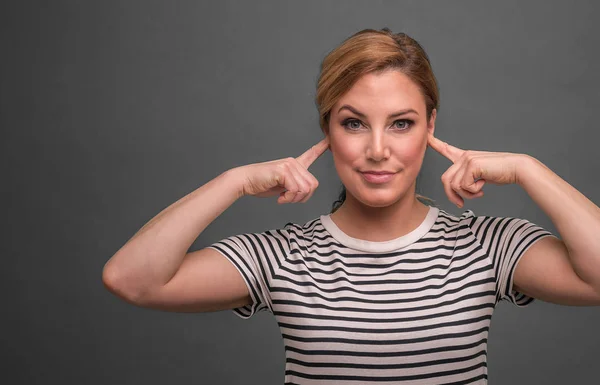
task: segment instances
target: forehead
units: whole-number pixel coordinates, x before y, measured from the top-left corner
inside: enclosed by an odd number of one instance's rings
[[[371,113],[375,114],[379,112],[386,113],[393,110],[408,108],[412,108],[419,112],[419,115],[423,115],[425,110],[425,101],[420,89],[417,84],[404,74],[396,70],[388,70],[383,72],[366,74],[359,78],[347,93],[340,98],[334,107],[335,112],[341,105],[348,104],[367,114]]]

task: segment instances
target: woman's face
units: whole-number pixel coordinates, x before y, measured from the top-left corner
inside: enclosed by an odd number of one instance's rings
[[[366,74],[358,80],[346,94],[342,96],[330,112],[329,129],[330,148],[338,174],[348,193],[364,204],[373,207],[385,207],[397,202],[414,186],[427,148],[427,134],[434,131],[436,111],[432,112],[431,120],[427,123],[425,100],[418,86],[404,74],[395,70],[388,70],[383,72]],[[393,173],[387,176],[375,176],[363,173],[368,171],[385,171]]]

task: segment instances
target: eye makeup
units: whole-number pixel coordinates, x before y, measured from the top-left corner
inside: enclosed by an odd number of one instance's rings
[[[342,120],[340,124],[344,128],[349,131],[357,131],[361,128],[356,126],[356,124],[361,124],[359,125],[365,127],[363,123],[359,119],[353,118],[347,118]],[[403,132],[409,130],[413,126],[415,122],[410,119],[398,119],[394,121],[392,126],[399,131]],[[404,128],[399,128],[396,124],[400,122],[404,124]]]

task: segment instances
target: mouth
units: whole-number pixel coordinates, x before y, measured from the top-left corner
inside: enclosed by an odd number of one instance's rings
[[[364,179],[368,182],[374,184],[381,184],[386,183],[392,180],[396,174],[395,172],[383,171],[368,171],[366,172],[360,172]]]

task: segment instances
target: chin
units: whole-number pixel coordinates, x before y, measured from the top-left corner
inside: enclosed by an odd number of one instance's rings
[[[400,200],[402,194],[389,191],[383,192],[385,191],[378,192],[369,191],[355,195],[354,195],[358,201],[367,206],[372,207],[378,207],[378,208],[391,206]]]

